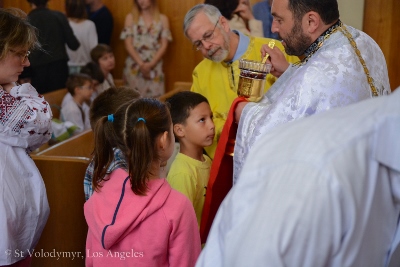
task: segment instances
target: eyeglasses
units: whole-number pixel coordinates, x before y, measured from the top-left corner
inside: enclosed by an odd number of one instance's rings
[[[31,52],[29,50],[25,52],[25,51],[18,52],[14,50],[10,49],[10,52],[14,53],[16,55],[21,58],[21,64],[24,64],[26,60],[26,58],[27,60]]]
[[[213,39],[215,30],[219,21],[219,17],[216,23],[213,30],[211,31],[213,32],[207,32],[204,34],[202,39],[198,40],[193,43],[193,50],[199,51],[200,50],[203,48],[203,42],[209,42]]]

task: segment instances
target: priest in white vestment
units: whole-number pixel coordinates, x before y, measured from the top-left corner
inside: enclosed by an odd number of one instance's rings
[[[290,65],[286,70],[278,64],[279,54],[276,49],[270,49],[266,44],[263,48],[263,53],[269,52],[273,68],[272,73],[278,74],[284,72],[259,103],[247,103],[236,110],[237,117],[240,118],[234,153],[234,182],[235,184],[248,154],[256,140],[278,125],[289,122],[337,107],[345,106],[368,98],[391,93],[386,62],[382,51],[373,39],[363,32],[349,26],[344,25],[339,19],[339,13],[336,0],[323,1],[325,6],[321,4],[315,6],[308,0],[273,0],[272,13],[274,18],[272,30],[278,33],[288,54],[304,57],[298,64]],[[308,12],[302,12],[299,6],[305,6]]]
[[[222,203],[215,218],[205,246],[195,267],[221,266],[238,267],[246,266],[287,267],[301,266],[308,267],[342,267],[346,266],[361,267],[398,267],[400,262],[400,151],[400,87],[390,95],[371,99],[296,121],[290,124],[283,124],[268,132],[258,140],[250,152],[239,179]]]

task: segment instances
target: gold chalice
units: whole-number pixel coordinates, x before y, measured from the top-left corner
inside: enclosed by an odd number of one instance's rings
[[[261,62],[250,60],[243,59],[239,60],[239,66],[240,72],[238,89],[237,93],[239,97],[243,97],[253,102],[257,102],[261,99],[263,95],[266,75],[270,72],[271,64],[265,62],[269,56],[267,53]],[[268,44],[269,48],[273,48],[275,44],[275,40],[271,40]]]
[[[265,79],[271,68],[271,64],[267,64],[260,62],[249,60],[241,59],[239,62],[239,67],[240,71],[238,89],[237,93],[239,97],[243,97],[248,99],[250,101],[254,102],[258,102],[262,98],[264,91]]]

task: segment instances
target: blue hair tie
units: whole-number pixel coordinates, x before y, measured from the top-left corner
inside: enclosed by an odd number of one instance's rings
[[[145,123],[146,123],[146,120],[143,118],[141,117],[137,119],[137,122],[142,121]]]
[[[108,118],[108,121],[113,122],[114,122],[114,115],[113,114],[109,114],[107,118]]]

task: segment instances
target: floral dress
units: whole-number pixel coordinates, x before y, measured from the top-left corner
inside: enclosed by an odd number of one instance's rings
[[[161,46],[161,38],[165,38],[169,41],[172,41],[171,33],[169,29],[164,29],[161,21],[153,21],[149,28],[147,28],[141,16],[138,23],[133,25],[134,26],[124,28],[121,34],[120,38],[124,40],[128,37],[132,37],[133,42],[133,46],[144,62],[150,62]],[[125,62],[125,67],[123,73],[123,78],[126,85],[139,91],[142,97],[158,97],[165,93],[164,76],[162,68],[162,60],[159,61],[150,74],[151,78],[149,79],[145,79],[140,71],[139,65],[129,55]]]

